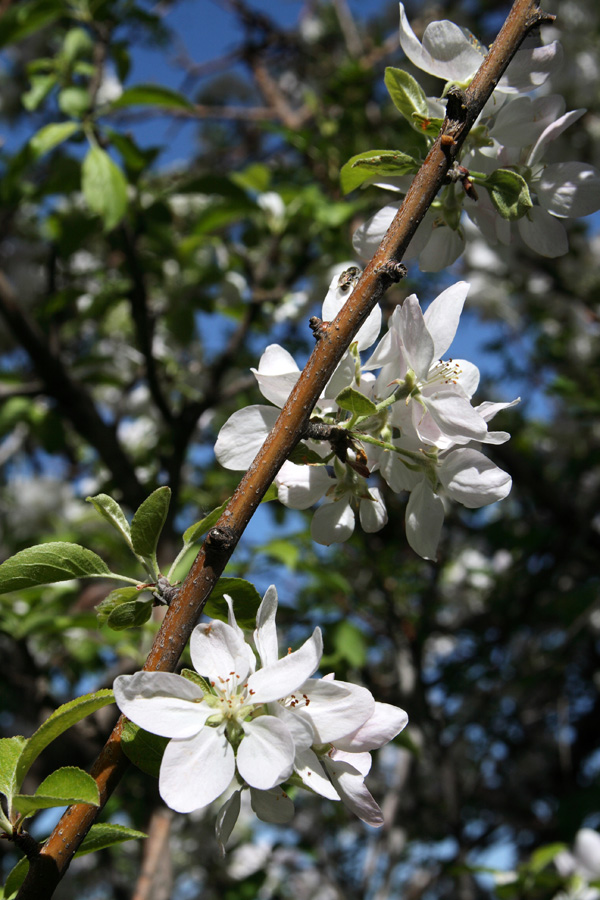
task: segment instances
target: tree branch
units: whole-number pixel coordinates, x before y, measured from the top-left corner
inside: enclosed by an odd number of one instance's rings
[[[441,132],[416,176],[396,217],[341,312],[324,330],[272,430],[238,487],[217,525],[209,534],[177,596],[167,612],[144,667],[148,671],[173,671],[210,594],[242,534],[276,474],[299,440],[307,425],[314,405],[357,331],[393,281],[397,280],[398,265],[418,226],[445,180],[446,174],[469,130],[528,32],[541,22],[550,20],[539,12],[537,0],[516,0],[497,38],[465,94],[453,93]],[[67,810],[30,869],[16,900],[48,900],[68,866],[71,858],[100,811],[93,807],[76,806]],[[105,803],[126,763],[119,747],[121,719],[92,769],[99,782],[101,804]],[[218,534],[228,540],[216,540]]]

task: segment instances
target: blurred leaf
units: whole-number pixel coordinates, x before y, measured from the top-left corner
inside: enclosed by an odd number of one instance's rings
[[[49,94],[57,82],[57,76],[53,74],[33,75],[31,79],[31,86],[29,90],[22,95],[22,101],[24,108],[31,112],[37,109],[37,108]]]
[[[44,584],[48,584],[78,578],[111,575],[110,570],[104,561],[92,551],[79,545],[65,542],[52,542],[23,549],[0,565],[0,594]]]
[[[162,759],[166,745],[169,743],[169,739],[151,734],[138,727],[131,720],[125,719],[123,725],[121,737],[121,746],[127,758],[145,773],[158,778]]]
[[[0,791],[6,798],[10,799],[16,791],[18,787],[16,777],[18,761],[24,747],[28,740],[21,736],[15,736],[13,737],[0,739]]]
[[[128,88],[115,100],[111,104],[110,109],[119,109],[135,105],[150,105],[169,108],[188,110],[194,110],[194,105],[183,96],[177,92],[159,85],[147,84],[140,84]]]
[[[226,593],[232,598],[237,623],[242,629],[251,630],[255,628],[256,614],[262,598],[252,583],[240,578],[220,577],[204,609],[204,615],[227,622],[228,618],[228,610],[227,603],[223,598]]]
[[[130,587],[120,587],[110,592],[100,603],[96,608],[96,613],[99,625],[105,624],[111,614],[118,606],[135,601],[140,597],[140,591],[134,586]]]
[[[26,857],[22,857],[17,863],[10,872],[5,883],[2,896],[4,900],[13,900],[22,884],[28,872],[29,866],[29,861]]]
[[[98,823],[93,825],[83,841],[75,855],[77,857],[131,840],[144,839],[148,836],[143,832],[132,829],[122,825],[106,823]]]
[[[70,86],[59,92],[58,99],[58,104],[61,111],[66,115],[73,118],[80,118],[84,116],[90,108],[91,100],[88,90],[82,87],[74,86]]]
[[[32,2],[20,2],[6,7],[3,11],[0,20],[0,47],[22,39],[39,30],[62,16],[65,12],[65,7],[62,0],[32,0]]]
[[[131,539],[134,552],[145,559],[154,559],[159,538],[167,516],[171,497],[171,491],[169,487],[163,486],[154,491],[140,506],[134,515],[131,525]]]
[[[127,207],[127,182],[122,171],[106,152],[97,146],[91,146],[83,162],[82,169],[82,190],[89,208],[102,218],[105,230],[109,231],[119,223],[125,214]]]
[[[338,657],[346,661],[349,665],[360,669],[366,663],[366,651],[367,647],[365,634],[354,624],[346,619],[344,619],[336,625],[334,632],[334,645]]]

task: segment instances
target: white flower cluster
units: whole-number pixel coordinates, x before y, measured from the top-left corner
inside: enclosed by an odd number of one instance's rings
[[[320,679],[312,678],[319,665],[323,649],[320,628],[297,650],[279,659],[275,619],[278,601],[275,586],[268,588],[257,613],[253,650],[236,622],[230,597],[228,624],[217,620],[197,626],[192,634],[190,648],[193,664],[200,677],[193,679],[170,673],[146,672],[118,676],[114,683],[115,699],[121,711],[136,724],[150,733],[170,738],[160,766],[159,790],[166,804],[178,812],[190,812],[207,806],[235,784],[235,789],[216,817],[217,838],[224,847],[239,814],[241,790],[249,789],[253,809],[261,820],[281,824],[290,820],[295,807],[281,785],[294,783],[332,800],[341,800],[360,818],[374,827],[383,824],[382,812],[363,782],[371,767],[370,752],[394,738],[407,725],[407,714],[395,706],[376,702],[368,689],[327,676]],[[261,665],[257,667],[255,649]]]
[[[572,853],[566,850],[561,851],[554,857],[554,862],[561,876],[568,880],[568,885],[566,889],[555,896],[554,900],[600,900],[600,889],[596,886],[600,884],[600,834],[592,829],[588,828],[581,828],[576,834]]]
[[[466,360],[442,360],[454,337],[469,285],[461,281],[442,292],[423,314],[416,295],[409,296],[392,314],[387,331],[366,363],[361,364],[359,352],[373,344],[379,332],[380,310],[374,310],[338,366],[316,405],[306,440],[296,449],[295,461],[286,461],[275,479],[280,501],[290,508],[305,509],[324,498],[313,518],[311,528],[313,540],[325,544],[347,540],[353,532],[357,511],[364,531],[376,532],[386,524],[387,514],[381,490],[369,482],[370,473],[378,471],[393,492],[410,491],[406,512],[406,532],[409,545],[424,558],[435,558],[444,516],[444,494],[469,508],[479,508],[508,496],[512,479],[476,448],[479,443],[499,444],[509,439],[507,432],[488,432],[488,422],[499,411],[516,403],[483,403],[473,408],[471,399],[479,381],[479,370]],[[280,409],[257,404],[235,412],[222,427],[214,451],[224,467],[241,471],[249,466],[275,422]],[[281,408],[299,377],[299,369],[290,354],[278,345],[269,345],[254,372],[264,397]],[[348,273],[333,279],[323,307],[323,318],[332,318],[346,300]]]
[[[455,261],[465,248],[465,238],[460,222],[462,209],[475,224],[489,243],[508,245],[511,239],[511,225],[514,221],[522,240],[536,252],[546,257],[556,257],[568,252],[567,233],[561,220],[588,215],[600,209],[600,172],[591,165],[574,161],[547,164],[542,160],[549,144],[586,112],[582,109],[566,112],[563,98],[557,95],[523,96],[541,86],[561,61],[560,44],[554,42],[548,45],[518,51],[463,146],[454,171],[455,177],[440,194],[420,225],[405,254],[405,260],[417,258],[423,271],[440,271]],[[400,7],[400,44],[408,59],[418,68],[445,80],[450,85],[467,86],[484,58],[485,51],[470,33],[447,20],[432,22],[427,26],[421,43],[412,31],[401,2]],[[355,249],[363,259],[372,256],[401,204],[402,200],[388,204],[356,231],[354,238]],[[493,191],[514,193],[522,183],[524,190],[520,207],[500,213],[485,184]],[[375,179],[378,186],[404,194],[411,180],[409,176]],[[445,112],[443,102],[426,97],[429,116],[441,118]]]

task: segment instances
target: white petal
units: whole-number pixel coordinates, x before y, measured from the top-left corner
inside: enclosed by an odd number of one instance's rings
[[[527,164],[530,168],[537,163],[544,153],[548,143],[555,139],[586,112],[585,108],[581,108],[567,113],[550,122],[539,137],[527,160]]]
[[[335,398],[340,391],[347,386],[353,383],[355,376],[355,361],[353,355],[347,350],[326,386],[322,396],[326,398]]]
[[[425,559],[435,559],[444,517],[444,509],[442,500],[432,490],[424,478],[411,493],[407,506],[405,517],[407,541],[413,550]]]
[[[326,774],[316,754],[312,750],[308,749],[296,754],[294,765],[295,771],[310,790],[311,789],[330,800],[339,800],[340,797],[336,789]]]
[[[278,659],[278,641],[275,620],[278,602],[277,590],[272,584],[267,590],[257,612],[256,619],[256,628],[254,632],[254,641],[263,667],[274,664]]]
[[[370,259],[377,249],[402,203],[402,199],[381,209],[370,219],[358,228],[353,235],[353,246],[358,256],[362,259]]]
[[[274,824],[284,824],[288,822],[293,818],[294,812],[294,806],[292,801],[282,789],[277,787],[266,791],[261,791],[250,787],[251,807],[260,820]]]
[[[522,239],[529,247],[542,256],[549,258],[554,258],[566,254],[568,250],[568,240],[565,228],[561,221],[538,206],[534,206],[525,216],[518,220],[517,226]]]
[[[434,358],[442,358],[450,346],[455,336],[464,304],[470,285],[466,282],[457,282],[442,292],[428,307],[424,314],[424,319],[427,329],[433,340],[434,346]]]
[[[507,85],[518,91],[527,91],[532,90],[545,82],[552,71],[558,70],[562,61],[562,49],[559,42],[555,41],[549,44],[529,49],[525,48],[518,50],[508,67],[506,72],[500,82],[500,90]]]
[[[561,217],[577,217],[589,215],[600,208],[600,172],[593,166],[586,163],[566,162],[548,165],[544,170],[536,186],[539,202],[547,211]]]
[[[276,344],[272,344],[267,347],[260,359],[258,370],[251,369],[257,380],[262,394],[265,398],[279,407],[283,406],[298,379],[300,372],[296,362],[288,351]]]
[[[159,779],[159,790],[162,798],[168,806],[178,812],[186,813],[202,808],[211,803],[227,789],[235,773],[235,762],[233,750],[226,737],[223,728],[206,727],[197,735],[191,738],[171,740],[167,746],[161,763]]]
[[[294,743],[288,730],[278,718],[266,715],[242,724],[245,733],[237,752],[237,767],[240,775],[248,785],[262,790],[267,790],[287,779],[293,771]]]
[[[374,500],[361,500],[359,506],[359,516],[362,529],[367,533],[374,533],[382,529],[388,521],[388,517],[386,508],[381,491],[377,488],[369,488],[369,493]]]
[[[475,408],[478,413],[488,422],[492,420],[499,412],[505,409],[511,408],[520,403],[520,397],[512,401],[504,402],[484,401]]]
[[[344,804],[359,818],[374,827],[380,827],[383,823],[383,816],[380,808],[364,784],[363,776],[352,766],[343,760],[333,760],[325,763]]]
[[[487,423],[474,409],[469,401],[451,389],[437,391],[430,396],[424,395],[424,399],[428,410],[443,434],[451,438],[456,442],[466,442],[470,440],[484,440],[487,433]]]
[[[462,448],[452,451],[446,456],[439,468],[439,478],[451,497],[468,508],[477,508],[497,501],[507,496],[511,489],[512,481],[509,475],[478,451],[471,448]]]
[[[238,683],[244,681],[250,669],[247,646],[241,634],[230,626],[223,622],[215,620],[208,624],[202,624],[196,627],[192,633],[190,644],[190,651],[193,664],[196,670],[210,681],[222,684],[223,680],[237,679]]]
[[[433,229],[431,235],[427,243],[419,255],[419,268],[425,272],[438,272],[450,266],[463,252],[465,245],[465,240],[459,231],[441,223]]]
[[[269,714],[274,715],[280,719],[288,730],[294,742],[296,754],[311,747],[315,743],[316,737],[312,725],[308,719],[297,715],[297,713],[277,702],[268,703]]]
[[[421,471],[414,471],[405,466],[401,459],[391,452],[385,454],[380,466],[380,472],[382,476],[391,489],[396,493],[413,490],[423,477]]]
[[[322,635],[318,626],[311,635],[298,650],[288,654],[267,667],[256,671],[248,680],[248,689],[255,703],[266,703],[286,697],[300,687],[318,668],[323,650]]]
[[[336,741],[336,748],[340,750],[352,751],[369,751],[379,748],[391,740],[402,731],[408,722],[408,715],[404,710],[389,704],[376,702],[373,714],[360,728],[346,737]]]
[[[139,672],[132,675],[121,675],[116,678],[114,684],[115,700],[120,710],[138,726],[151,733],[167,737],[187,738],[199,732],[212,711],[202,700],[204,695],[200,687],[187,679],[175,674],[158,672]]]
[[[400,44],[404,52],[414,65],[423,70],[446,80],[466,81],[472,76],[483,60],[483,54],[473,46],[473,42],[465,31],[453,23],[447,20],[433,22],[428,25],[423,36],[423,45],[418,41],[408,22],[404,9],[404,5],[400,2]]]
[[[417,297],[413,294],[406,298],[402,306],[400,324],[400,335],[405,348],[407,361],[419,380],[426,380],[434,355],[434,342],[427,328]]]
[[[322,306],[322,317],[324,321],[332,321],[344,306],[351,296],[352,291],[344,293],[338,287],[339,272],[333,278]],[[377,338],[381,328],[382,312],[378,303],[371,312],[357,333],[354,339],[358,344],[358,349],[363,350],[372,345]]]
[[[365,688],[351,683],[334,680],[311,679],[302,685],[294,695],[299,703],[295,711],[309,720],[314,730],[318,743],[334,743],[338,739],[351,733],[361,726],[372,715],[375,702],[370,692]]]
[[[280,411],[273,407],[256,405],[247,407],[234,413],[225,423],[219,433],[214,450],[218,461],[226,468],[238,471],[247,469],[255,457],[275,423]]]
[[[325,466],[301,465],[286,461],[277,474],[275,481],[278,491],[278,498],[285,506],[295,509],[304,509],[308,508],[318,501],[331,486],[333,482]]]
[[[215,825],[216,838],[223,854],[225,851],[225,846],[237,821],[240,810],[241,791],[237,789],[225,803],[218,812]]]
[[[574,844],[574,854],[577,862],[586,869],[589,880],[596,880],[600,878],[600,834],[589,828],[583,828],[577,832]]]
[[[311,537],[317,542],[328,546],[332,543],[345,541],[353,534],[355,522],[355,516],[349,502],[345,497],[338,501],[331,501],[327,500],[316,510],[311,523]]]
[[[267,346],[260,359],[258,369],[259,374],[267,376],[275,376],[285,374],[294,373],[298,375],[300,371],[292,355],[286,349],[276,344],[272,344]]]

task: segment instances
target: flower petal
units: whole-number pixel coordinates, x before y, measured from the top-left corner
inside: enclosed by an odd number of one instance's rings
[[[340,797],[336,789],[326,774],[316,754],[311,749],[307,749],[296,753],[294,764],[294,769],[306,786],[327,799],[339,801]]]
[[[335,680],[309,679],[293,694],[298,704],[293,708],[295,713],[308,719],[314,730],[317,743],[334,743],[339,739],[353,732],[368,720],[374,711],[375,702],[369,690],[356,684]]]
[[[512,483],[511,477],[480,452],[471,448],[460,448],[447,454],[439,468],[439,478],[451,497],[468,508],[477,508],[497,501],[507,496],[511,489]]]
[[[226,468],[238,471],[246,470],[251,463],[261,447],[267,435],[274,425],[280,411],[273,407],[256,405],[247,407],[234,413],[225,423],[220,431],[214,448],[215,454],[220,464]]]
[[[248,680],[248,689],[252,694],[253,703],[266,703],[286,697],[299,688],[318,668],[323,650],[322,635],[318,626],[311,635],[298,650],[288,654],[267,667],[259,670],[250,676]]]
[[[560,217],[577,217],[589,215],[600,208],[600,172],[593,166],[586,163],[565,162],[547,165],[536,185],[539,202],[548,212]]]
[[[168,806],[178,812],[187,813],[207,806],[223,793],[230,784],[235,773],[235,760],[233,750],[226,737],[223,727],[216,728],[206,727],[196,736],[186,739],[171,740],[167,746],[161,763],[159,779],[159,790],[162,798]]]
[[[434,346],[433,357],[439,359],[445,354],[454,339],[466,297],[470,287],[469,283],[462,281],[456,283],[445,290],[430,304],[424,314],[424,321],[427,329],[433,340]]]
[[[225,846],[237,821],[239,815],[241,802],[241,790],[236,790],[220,809],[216,818],[215,828],[216,838],[223,854],[225,853]]]
[[[404,710],[389,704],[376,702],[373,714],[363,725],[350,735],[336,741],[336,749],[352,752],[374,750],[385,744],[402,731],[408,722],[408,715]]]
[[[344,497],[337,501],[326,500],[316,511],[311,522],[311,537],[317,542],[328,546],[332,543],[345,541],[353,534],[355,522],[355,516],[348,499]]]
[[[410,495],[405,514],[406,532],[407,541],[413,550],[425,559],[435,559],[444,517],[444,507],[441,498],[433,493],[431,486],[423,479],[414,489]]]
[[[250,788],[251,807],[259,819],[262,821],[274,824],[285,824],[293,818],[294,812],[294,804],[287,794],[281,788],[278,787],[265,791]]]
[[[476,42],[466,31],[448,20],[436,21],[429,24],[425,30],[422,45],[417,39],[408,22],[403,4],[400,2],[400,44],[405,54],[415,66],[447,81],[465,82],[472,76],[482,62],[484,54],[474,46]]]
[[[212,682],[219,682],[228,681],[235,678],[239,682],[243,682],[250,670],[249,657],[247,651],[247,645],[241,634],[230,626],[223,622],[215,620],[207,624],[198,625],[192,633],[190,644],[190,651],[194,668]]]
[[[434,342],[426,326],[424,317],[416,295],[412,294],[406,298],[401,308],[400,327],[400,336],[405,349],[408,364],[414,371],[417,377],[421,381],[426,379],[432,362],[434,358]]]
[[[278,603],[277,589],[272,584],[267,590],[258,609],[256,617],[256,628],[254,632],[254,640],[263,668],[278,661],[278,641],[275,620]]]
[[[436,424],[445,435],[452,438],[456,442],[465,443],[471,440],[484,440],[487,433],[487,423],[472,407],[470,401],[465,398],[452,389],[439,390],[429,396],[423,395],[428,410]]]
[[[322,497],[333,483],[325,466],[300,465],[287,461],[282,466],[275,479],[279,501],[289,508],[298,509],[305,509],[310,507]]]
[[[168,737],[186,738],[196,734],[202,729],[205,721],[213,712],[207,704],[202,702],[204,696],[201,687],[177,674],[157,672],[139,672],[132,675],[121,675],[116,678],[114,684],[115,700],[120,710],[137,725],[153,734]]]
[[[325,764],[340,795],[343,803],[359,818],[373,827],[380,827],[384,823],[382,811],[364,784],[364,778],[354,767],[342,759],[326,759]]]
[[[293,771],[294,749],[294,742],[286,726],[276,717],[266,715],[242,724],[245,735],[240,744],[237,753],[237,767],[240,775],[249,786],[262,790],[267,790],[287,779]]]
[[[362,529],[367,533],[374,533],[382,529],[388,521],[388,517],[386,508],[382,493],[378,488],[369,488],[369,493],[373,500],[364,499],[360,501],[359,508],[359,516]]]
[[[525,216],[518,220],[517,227],[523,241],[533,250],[540,255],[549,258],[554,258],[566,254],[568,250],[568,240],[565,228],[561,221],[538,206],[534,206]]]
[[[267,347],[261,357],[258,369],[251,369],[256,378],[263,396],[278,407],[282,408],[299,377],[300,371],[295,361],[289,352],[277,344],[272,344]]]

